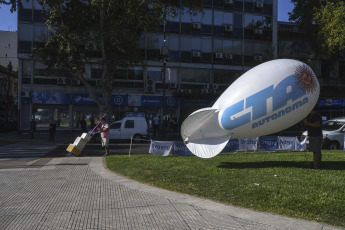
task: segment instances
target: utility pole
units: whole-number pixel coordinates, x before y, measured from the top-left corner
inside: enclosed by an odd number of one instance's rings
[[[10,82],[10,78],[12,70],[12,66],[11,61],[10,61],[7,67],[8,67],[8,81],[7,92],[6,101],[7,99],[6,107],[7,105],[6,114],[6,132],[8,132],[9,128],[9,122],[8,118],[9,110],[9,96]]]

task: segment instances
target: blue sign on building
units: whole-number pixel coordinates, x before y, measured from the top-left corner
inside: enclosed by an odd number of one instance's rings
[[[127,96],[125,95],[112,95],[110,101],[110,105],[115,106],[127,106]]]
[[[165,99],[165,107],[177,107],[178,105],[177,99],[172,96],[167,96]]]
[[[84,93],[76,93],[72,95],[72,104],[83,105],[97,105],[95,101],[88,95],[90,94]],[[99,98],[103,98],[103,95],[101,94],[97,94],[98,99]]]
[[[158,96],[141,96],[141,106],[156,107],[161,107],[162,103],[162,97]]]
[[[320,100],[319,105],[320,107],[331,106],[343,106],[343,99],[341,98],[330,98],[328,99],[324,99]]]
[[[48,92],[33,92],[32,101],[35,104],[70,104],[70,94],[66,93]]]

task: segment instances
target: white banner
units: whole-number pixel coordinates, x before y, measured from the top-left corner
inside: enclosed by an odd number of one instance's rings
[[[297,137],[296,136],[295,147],[295,151],[305,151],[306,149],[306,142],[307,138],[306,138],[301,142],[299,141]]]
[[[155,141],[151,140],[151,142],[149,152],[151,154],[164,156],[168,156],[172,148],[173,142],[163,141]]]
[[[278,136],[278,149],[280,150],[284,150],[293,151],[295,150],[296,140],[298,138],[294,137],[290,137]]]
[[[241,151],[245,150],[245,151],[249,150],[247,151],[256,151],[257,149],[257,147],[258,137],[254,137],[256,138],[249,138],[243,139],[239,139],[239,149],[237,150]]]

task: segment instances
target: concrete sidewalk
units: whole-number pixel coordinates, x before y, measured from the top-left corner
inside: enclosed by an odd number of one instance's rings
[[[125,178],[109,171],[104,166],[104,157],[87,157],[75,158],[66,158],[44,159],[40,160],[41,164],[37,164],[30,167],[18,169],[0,169],[0,229],[149,229],[250,229],[302,229],[329,230],[338,228],[318,223],[301,220],[225,205],[211,201],[148,186]]]

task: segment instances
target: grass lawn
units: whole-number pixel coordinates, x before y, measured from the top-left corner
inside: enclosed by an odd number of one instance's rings
[[[164,157],[152,155],[112,156],[106,157],[106,164],[109,169],[132,179],[158,187],[209,199],[228,204],[294,217],[345,227],[345,151],[330,151],[324,150],[323,156],[322,170],[312,170],[306,162],[312,163],[312,152],[269,152],[247,153],[224,153],[210,159],[204,159],[193,156],[189,157],[173,156]]]

